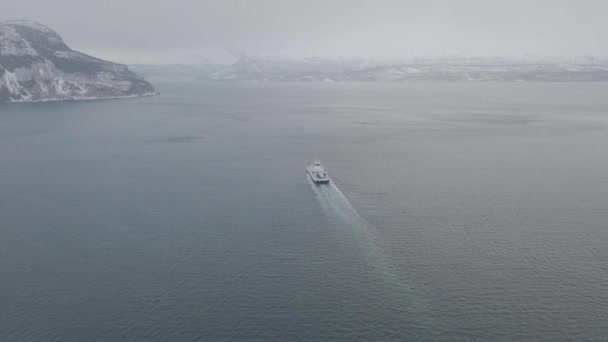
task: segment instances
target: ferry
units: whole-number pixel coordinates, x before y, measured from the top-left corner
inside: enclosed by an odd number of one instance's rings
[[[330,181],[327,170],[322,165],[320,161],[316,159],[313,163],[309,164],[306,168],[307,173],[309,174],[313,182],[317,184],[329,183]]]

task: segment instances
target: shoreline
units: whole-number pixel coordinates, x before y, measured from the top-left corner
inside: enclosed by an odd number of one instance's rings
[[[103,100],[126,99],[144,97],[159,96],[161,92],[151,92],[153,93],[148,93],[132,95],[121,96],[105,97],[93,97],[71,98],[55,98],[36,100],[17,100],[4,102],[0,102],[0,104],[18,104],[35,103],[58,102],[69,102],[88,101]]]

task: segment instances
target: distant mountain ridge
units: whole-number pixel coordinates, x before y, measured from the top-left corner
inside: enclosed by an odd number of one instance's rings
[[[298,58],[276,57],[248,57],[244,55],[231,65],[219,65],[207,64],[203,66],[132,66],[133,69],[145,75],[151,75],[150,71],[155,70],[153,75],[169,79],[176,76],[179,69],[179,76],[214,81],[265,81],[280,82],[284,81],[295,82],[309,81],[314,82],[329,81],[479,81],[513,82],[518,81],[563,82],[608,81],[608,59],[589,56],[559,57],[511,58],[420,58],[403,59],[361,58],[343,58],[335,59],[316,57]]]
[[[98,59],[70,49],[56,32],[43,25],[32,21],[20,20],[14,21],[0,22],[0,102],[30,102],[68,100],[103,99],[151,95],[156,92],[152,85],[129,70],[127,66]]]

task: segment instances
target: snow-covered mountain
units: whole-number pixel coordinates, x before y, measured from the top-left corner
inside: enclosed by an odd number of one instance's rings
[[[347,75],[345,79],[355,81],[479,81],[510,82],[517,81],[560,82],[577,82],[608,81],[608,67],[603,65],[565,64],[549,63],[545,64],[529,63],[487,64],[483,65],[467,64],[449,64],[410,64],[378,67]]]
[[[390,59],[374,58],[370,59],[360,58],[344,58],[334,59],[315,57],[301,58],[279,57],[248,57],[244,54],[232,65],[179,66],[159,66],[157,72],[168,78],[179,75],[196,75],[196,79],[205,79],[213,81],[325,81],[499,81],[548,81],[563,82],[586,81],[608,81],[608,58],[585,56],[563,57],[479,58],[470,57]]]
[[[322,81],[360,70],[361,62],[355,59],[351,60],[343,59],[339,60],[317,57],[297,58],[271,57],[253,57],[255,58],[244,57],[233,64],[215,72],[209,75],[209,80],[230,81],[240,80],[249,81]]]
[[[124,65],[104,61],[70,49],[63,41],[59,35],[47,27],[32,21],[16,21],[0,22],[0,102],[27,102],[69,100],[100,99],[141,96],[154,94],[155,90],[151,84],[137,76]]]
[[[180,80],[184,81],[191,80],[205,80],[209,79],[209,75],[225,67],[225,66],[206,62],[208,63],[192,64],[164,64],[160,65],[148,64],[139,64],[129,65],[129,68],[138,75],[152,81],[157,80]]]

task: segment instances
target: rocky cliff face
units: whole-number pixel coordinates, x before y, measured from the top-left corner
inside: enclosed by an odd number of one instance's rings
[[[101,60],[70,49],[63,41],[59,35],[47,27],[32,21],[9,21],[0,23],[0,102],[25,102],[100,99],[153,95],[155,91],[151,84],[132,73],[126,66]]]

